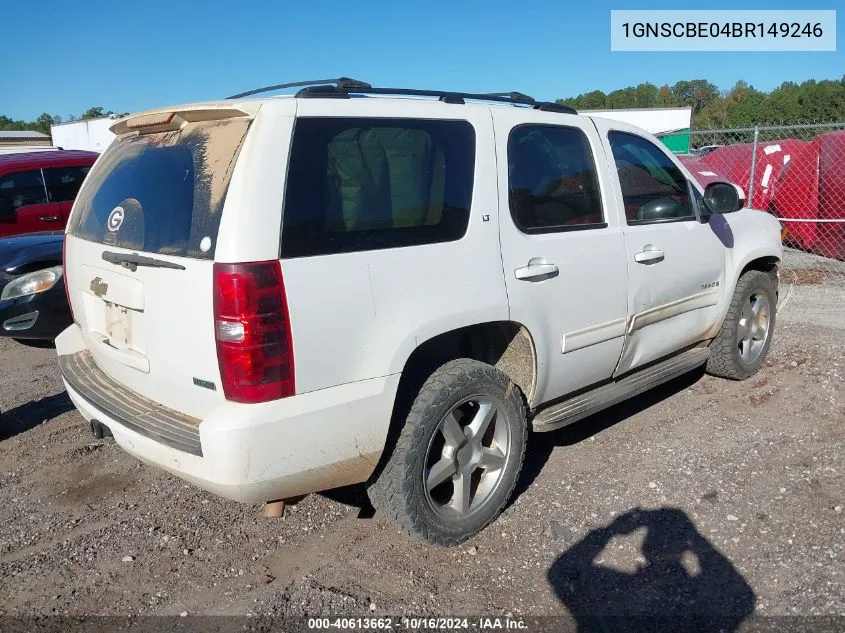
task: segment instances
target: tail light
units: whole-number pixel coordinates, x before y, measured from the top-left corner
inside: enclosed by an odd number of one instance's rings
[[[66,262],[67,244],[67,236],[66,233],[63,239],[62,256],[63,284],[64,284],[67,302],[71,317],[74,321],[73,309],[70,298],[69,289],[69,280]]]
[[[214,306],[217,353],[224,395],[229,400],[245,403],[256,403],[292,396],[295,392],[293,347],[288,310],[280,262],[276,261],[230,264],[214,263]]]

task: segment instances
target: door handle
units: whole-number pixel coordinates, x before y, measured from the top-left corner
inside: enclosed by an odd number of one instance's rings
[[[634,255],[635,262],[645,264],[653,264],[664,260],[665,256],[664,251],[655,248],[649,245],[647,245],[644,250]]]
[[[59,221],[59,217],[54,215],[49,215],[45,216],[40,216],[40,220],[44,222],[55,222]]]
[[[529,260],[528,265],[514,270],[515,278],[519,280],[535,281],[541,281],[555,277],[559,274],[559,270],[556,264],[547,262],[544,258],[533,258]]]

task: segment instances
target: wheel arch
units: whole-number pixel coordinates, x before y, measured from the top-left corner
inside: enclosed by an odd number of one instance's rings
[[[762,247],[747,254],[726,278],[726,284],[718,320],[705,338],[713,338],[717,335],[723,324],[728,312],[732,298],[739,280],[745,273],[751,270],[756,270],[774,275],[778,275],[778,269],[782,261],[782,251],[775,252],[774,249]]]
[[[537,383],[537,354],[533,336],[525,325],[514,321],[502,320],[478,323],[441,332],[419,343],[405,359],[395,399],[383,454],[369,481],[375,481],[391,456],[397,439],[415,397],[426,380],[437,368],[452,360],[467,358],[487,363],[496,367],[508,376],[521,390],[529,407],[535,394]]]
[[[446,362],[460,358],[468,358],[492,365],[504,372],[523,392],[528,402],[532,401],[537,382],[537,354],[533,338],[527,327],[515,321],[502,320],[478,323],[441,332],[428,338],[417,345],[404,361],[402,376],[406,380],[415,374],[423,373],[427,377],[435,369]]]
[[[769,273],[776,273],[781,262],[781,258],[774,255],[765,255],[752,260],[745,264],[737,278],[741,277],[745,273],[750,270],[756,270]]]

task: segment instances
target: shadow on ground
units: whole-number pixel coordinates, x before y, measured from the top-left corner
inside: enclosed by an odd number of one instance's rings
[[[13,339],[18,343],[24,346],[29,347],[43,349],[55,349],[55,342],[51,340],[31,339]]]
[[[37,401],[31,401],[9,410],[0,413],[0,441],[5,440],[31,429],[64,413],[70,411],[74,408],[66,392],[43,398]]]
[[[634,509],[618,517],[608,525],[591,531],[580,541],[561,554],[548,571],[547,578],[557,597],[575,619],[580,633],[600,633],[660,631],[733,632],[754,609],[756,597],[750,586],[727,558],[702,536],[684,512],[675,508],[662,508],[655,510]],[[639,532],[642,539],[639,555],[619,554],[623,545],[608,546],[615,537],[632,538]]]

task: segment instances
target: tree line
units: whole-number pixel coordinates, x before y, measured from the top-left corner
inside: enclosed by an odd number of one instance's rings
[[[111,110],[106,110],[102,107],[97,106],[86,109],[80,116],[70,115],[65,119],[58,115],[51,115],[48,113],[41,114],[35,121],[15,120],[7,116],[0,114],[0,130],[26,130],[28,131],[33,130],[50,135],[50,129],[51,125],[57,124],[68,121],[93,119],[118,114]],[[129,113],[123,113],[118,116],[124,116]]]
[[[744,81],[739,81],[730,89],[721,91],[712,83],[703,79],[684,81],[659,87],[651,83],[643,83],[606,93],[597,90],[556,101],[581,110],[600,109],[692,106],[693,111],[692,125],[694,129],[725,128],[784,123],[845,122],[845,75],[839,80],[809,80],[801,83],[785,82],[770,92],[759,91]]]
[[[694,129],[728,128],[770,124],[793,124],[823,122],[845,122],[845,75],[839,80],[809,80],[801,83],[785,82],[770,92],[759,91],[744,81],[739,81],[728,90],[721,90],[711,82],[701,79],[679,81],[672,85],[657,86],[651,83],[643,83],[606,93],[596,90],[556,101],[581,110],[691,106],[693,110],[692,124]],[[0,114],[0,130],[35,130],[50,135],[50,126],[62,122],[62,117],[43,113],[34,121],[15,120]],[[92,119],[117,113],[95,105],[77,117],[70,115],[65,121]]]

